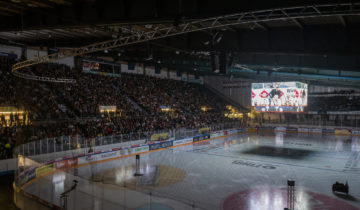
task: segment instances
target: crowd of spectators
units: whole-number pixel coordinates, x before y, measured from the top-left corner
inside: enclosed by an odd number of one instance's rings
[[[352,110],[358,111],[360,106],[360,96],[357,96],[350,94],[346,95],[338,96],[325,96],[309,97],[308,104],[309,110],[314,111],[354,111]]]
[[[1,127],[0,150],[0,157],[8,157],[14,145],[34,140],[62,136],[71,136],[78,135],[88,138],[118,134],[153,132],[161,130],[169,130],[181,128],[198,128],[231,120],[225,117],[224,113],[226,104],[214,95],[207,91],[201,85],[172,80],[156,78],[143,75],[122,74],[121,77],[114,77],[85,73],[78,69],[72,69],[64,65],[56,64],[42,64],[25,70],[30,74],[61,78],[70,78],[75,79],[76,83],[58,83],[42,82],[17,78],[11,74],[10,68],[14,60],[1,57],[1,88],[7,90],[0,93],[0,105],[10,104],[16,107],[23,107],[29,114],[29,119],[34,122],[30,125],[20,124]],[[107,106],[115,106],[120,111],[121,115],[110,115],[99,112],[99,106]],[[161,107],[169,108],[166,113]],[[200,109],[207,106],[206,112]]]
[[[6,104],[4,105],[11,104],[15,104],[16,102],[16,95],[15,78],[11,76],[10,68],[15,61],[12,59],[7,59],[6,57],[0,56],[0,91],[0,100],[1,104]]]

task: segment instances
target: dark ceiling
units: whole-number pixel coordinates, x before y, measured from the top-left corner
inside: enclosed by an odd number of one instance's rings
[[[77,47],[92,43],[164,27],[188,22],[204,18],[230,14],[276,8],[282,8],[308,5],[304,10],[316,11],[318,15],[309,16],[298,18],[292,18],[292,13],[286,13],[289,18],[240,24],[214,29],[209,29],[137,44],[125,46],[119,49],[109,50],[108,55],[119,56],[125,59],[146,59],[150,54],[158,59],[209,60],[209,54],[213,52],[223,52],[230,53],[236,57],[235,62],[250,65],[289,66],[356,71],[360,69],[360,6],[359,1],[302,1],[258,0],[234,1],[179,0],[175,1],[163,0],[73,0],[0,0],[0,38],[3,43],[12,43],[50,47]],[[341,11],[336,15],[325,15],[317,6],[327,4],[338,5],[330,9]],[[209,41],[221,37],[217,43],[209,45]],[[95,55],[105,54],[101,52]]]

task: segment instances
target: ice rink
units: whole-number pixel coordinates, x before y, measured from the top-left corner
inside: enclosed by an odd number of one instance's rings
[[[222,209],[227,210],[246,209],[273,210],[286,208],[287,196],[287,179],[295,179],[296,187],[295,209],[308,209],[351,210],[360,209],[360,142],[359,137],[327,135],[297,134],[283,133],[264,133],[262,134],[242,134],[214,140],[207,140],[189,145],[147,153],[140,156],[143,176],[135,177],[135,156],[91,164],[63,172],[58,172],[36,180],[26,186],[25,191],[36,195],[50,202],[60,205],[60,193],[70,188],[74,179],[79,182],[77,188],[69,194],[69,209],[134,209],[138,210],[153,209],[165,210],[174,209]],[[330,188],[335,181],[348,182],[350,191],[348,196],[334,194]]]

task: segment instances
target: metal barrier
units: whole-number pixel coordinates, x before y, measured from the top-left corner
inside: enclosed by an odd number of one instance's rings
[[[339,116],[337,120],[330,120],[326,118],[316,115],[312,115],[311,114],[309,118],[305,118],[302,116],[298,118],[297,119],[295,114],[292,118],[288,118],[268,119],[264,118],[248,119],[247,122],[249,124],[254,124],[258,125],[261,124],[292,125],[307,126],[328,127],[340,127],[340,128],[344,127],[359,128],[360,126],[360,116],[350,116],[354,119],[347,119],[349,116]]]

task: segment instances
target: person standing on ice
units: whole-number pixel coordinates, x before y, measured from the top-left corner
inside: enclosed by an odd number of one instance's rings
[[[271,90],[269,94],[269,102],[270,106],[272,105],[276,107],[277,110],[278,108],[278,106],[282,104],[280,104],[281,91],[279,85],[276,85],[276,88]]]

